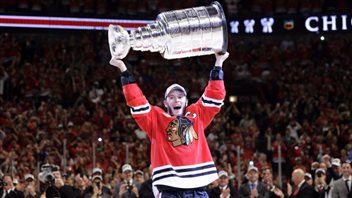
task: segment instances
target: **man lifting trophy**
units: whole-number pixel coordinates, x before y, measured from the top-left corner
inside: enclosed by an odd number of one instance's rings
[[[109,44],[112,57],[110,64],[120,69],[121,73],[121,82],[125,99],[132,115],[138,125],[149,137],[151,144],[151,160],[153,185],[157,190],[155,197],[162,198],[182,197],[195,198],[209,198],[206,189],[208,184],[218,179],[217,169],[211,155],[207,142],[204,130],[212,121],[215,116],[220,110],[226,93],[223,79],[224,75],[222,68],[224,62],[229,55],[227,51],[227,32],[225,16],[219,3],[215,2],[207,7],[200,7],[167,12],[158,15],[156,22],[135,30],[129,33],[119,26],[109,25]],[[151,105],[136,82],[134,77],[122,60],[128,53],[130,48],[137,50],[157,52],[161,53],[164,58],[169,59],[215,54],[215,65],[210,73],[210,79],[202,95],[196,103],[188,105],[187,92],[185,88],[179,84],[172,84],[167,88],[163,97],[163,103],[165,110],[156,105]]]
[[[110,25],[108,35],[110,51],[113,56],[123,59],[128,53],[130,49],[144,51],[159,52],[166,59],[172,59],[196,56],[207,55],[217,53],[225,53],[227,50],[228,40],[228,36],[226,20],[222,7],[218,2],[213,2],[210,6],[204,7],[205,6],[165,12],[161,13],[157,16],[156,22],[143,27],[139,27],[129,33],[122,27],[118,25]]]

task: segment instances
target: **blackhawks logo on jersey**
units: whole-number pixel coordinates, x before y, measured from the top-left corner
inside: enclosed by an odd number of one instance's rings
[[[172,142],[173,146],[175,147],[181,145],[190,145],[193,141],[194,139],[198,139],[198,136],[193,127],[193,123],[186,117],[177,116],[176,119],[172,120],[169,124],[166,130],[167,134],[167,137],[168,141]]]

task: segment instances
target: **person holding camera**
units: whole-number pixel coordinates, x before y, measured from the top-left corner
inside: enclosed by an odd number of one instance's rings
[[[92,185],[87,188],[83,194],[83,198],[111,198],[110,189],[103,185],[103,181],[102,170],[99,168],[94,168],[92,173],[92,177],[91,182],[92,180]]]
[[[38,177],[41,183],[41,193],[42,191],[40,198],[80,198],[80,190],[72,186],[70,186],[65,184],[62,176],[58,166],[56,166],[48,164],[44,164],[41,169],[42,171],[39,175]]]
[[[0,198],[24,198],[24,194],[23,192],[16,189],[13,183],[13,177],[9,175],[5,175],[4,177],[3,175],[3,185],[2,195],[1,193]]]
[[[122,166],[122,171],[123,181],[116,185],[113,197],[116,198],[138,198],[139,196],[139,185],[141,184],[136,183],[133,179],[133,170],[130,164],[126,164]]]
[[[92,177],[92,185],[86,189],[86,190],[83,196],[85,198],[111,198],[111,195],[106,192],[103,188],[107,188],[103,186],[102,180],[102,176],[98,175]]]

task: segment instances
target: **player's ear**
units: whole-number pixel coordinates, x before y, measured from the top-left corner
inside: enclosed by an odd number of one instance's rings
[[[163,101],[163,103],[165,108],[167,109],[167,103],[165,98]]]

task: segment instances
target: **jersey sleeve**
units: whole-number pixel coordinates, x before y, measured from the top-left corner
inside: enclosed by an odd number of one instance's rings
[[[210,80],[203,94],[196,104],[198,108],[199,114],[199,115],[203,121],[204,127],[208,126],[217,113],[219,112],[224,103],[223,103],[226,93],[224,84],[223,80]]]
[[[136,83],[132,83],[123,86],[123,91],[127,104],[130,108],[130,111],[132,116],[136,121],[139,126],[149,135],[151,135],[149,133],[151,130],[152,111],[152,107],[147,100],[142,91],[138,86]]]

